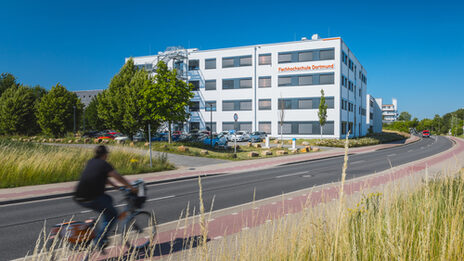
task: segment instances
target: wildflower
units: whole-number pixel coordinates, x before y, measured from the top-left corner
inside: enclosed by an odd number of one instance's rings
[[[138,161],[139,160],[132,158],[134,159],[130,159],[130,162],[133,163],[137,163]]]

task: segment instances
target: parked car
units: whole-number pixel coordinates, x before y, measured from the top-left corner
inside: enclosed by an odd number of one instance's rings
[[[250,136],[250,142],[260,142],[264,140],[266,138],[267,134],[265,132],[261,132],[257,131],[258,132],[253,132]]]
[[[159,133],[155,135],[156,136],[151,137],[151,141],[168,141],[168,134],[166,133]]]
[[[232,140],[230,139],[231,135],[229,131],[223,131],[218,134],[221,135],[225,137],[228,141]]]
[[[114,140],[115,138],[115,136],[111,134],[104,133],[102,134],[101,134],[96,138],[101,139],[103,140],[104,139],[109,139]]]
[[[118,134],[113,135],[115,141],[127,141],[131,139],[127,136],[120,133],[116,133]]]
[[[141,132],[138,132],[134,135],[133,140],[137,142],[144,141],[145,141],[145,135],[144,133],[140,131]]]
[[[430,133],[429,130],[423,130],[422,133],[422,137],[425,138],[429,138],[430,137]]]
[[[206,145],[210,145],[213,144],[213,147],[224,147],[226,146],[228,141],[227,140],[224,135],[213,134],[212,143],[211,142],[211,138],[210,136],[206,137],[203,139],[203,143]]]
[[[243,131],[238,131],[234,133],[236,134],[231,134],[230,137],[230,141],[238,141],[236,142],[248,141],[250,138],[249,134]]]

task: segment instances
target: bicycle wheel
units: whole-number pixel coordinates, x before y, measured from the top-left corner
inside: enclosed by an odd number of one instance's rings
[[[156,232],[156,228],[155,224],[154,219],[151,213],[144,211],[137,211],[132,214],[127,220],[123,227],[124,230],[123,239],[128,248],[139,250],[142,249],[147,249],[152,241],[153,243]]]

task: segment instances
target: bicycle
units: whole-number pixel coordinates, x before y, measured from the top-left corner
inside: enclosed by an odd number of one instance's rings
[[[122,187],[119,190],[124,193],[124,201],[128,202],[125,208],[118,216],[117,220],[122,226],[122,238],[128,248],[136,250],[146,250],[150,243],[153,242],[156,235],[156,228],[153,216],[150,212],[140,210],[146,200],[146,188],[143,180],[137,180],[131,184],[139,189],[137,194],[132,193],[129,189]],[[96,236],[94,232],[98,220],[94,217],[84,221],[73,221],[56,224],[52,227],[49,238],[53,239],[56,237],[67,241],[72,247],[81,246],[88,246]]]

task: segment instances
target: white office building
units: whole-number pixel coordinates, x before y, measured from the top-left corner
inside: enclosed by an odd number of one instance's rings
[[[377,98],[376,100],[379,105],[382,109],[382,115],[383,123],[389,123],[393,122],[397,120],[399,115],[398,110],[398,106],[397,99],[395,98],[392,99],[392,103],[390,104],[383,104],[383,99],[381,98]]]
[[[382,111],[381,107],[377,102],[377,101],[372,95],[368,94],[367,95],[367,99],[368,104],[366,107],[367,112],[366,113],[366,122],[368,130],[368,132],[375,133],[383,132],[382,131]]]
[[[279,122],[283,121],[282,130],[284,138],[320,138],[320,129],[318,111],[322,90],[324,90],[328,109],[327,123],[323,126],[323,138],[343,138],[350,131],[350,137],[364,136],[367,132],[368,126],[366,121],[367,91],[366,70],[340,37],[322,39],[315,35],[311,39],[303,38],[297,41],[208,50],[171,48],[152,56],[134,57],[134,63],[138,66],[154,73],[158,61],[163,60],[172,68],[178,69],[179,76],[195,86],[195,96],[192,100],[194,105],[189,108],[191,116],[188,122],[178,127],[184,131],[207,129],[212,121],[213,132],[233,129],[251,131],[264,131],[273,136],[280,136],[281,127]],[[233,119],[237,115],[237,122]]]

